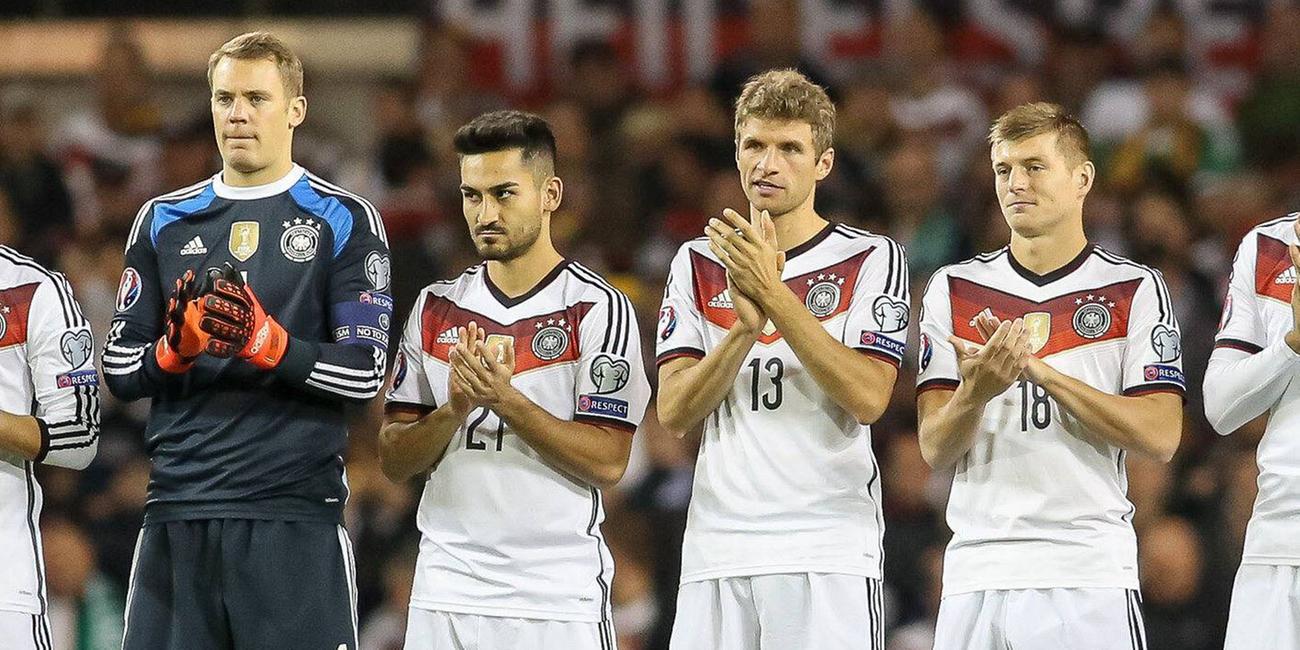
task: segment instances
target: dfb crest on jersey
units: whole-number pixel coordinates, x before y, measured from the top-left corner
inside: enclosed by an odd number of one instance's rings
[[[1100,297],[1097,302],[1093,302],[1094,296],[1089,295],[1087,301],[1080,299],[1076,300],[1076,304],[1082,304],[1075,312],[1072,321],[1074,331],[1080,336],[1086,339],[1096,339],[1105,335],[1110,328],[1112,320],[1111,313],[1108,306],[1113,307],[1115,303],[1106,303],[1104,296]]]
[[[247,261],[258,249],[260,237],[260,223],[253,221],[238,221],[231,224],[228,246],[230,253],[241,262]]]
[[[906,303],[891,300],[888,296],[881,296],[877,298],[873,304],[872,314],[879,331],[883,333],[892,333],[906,329],[909,321],[910,308]]]
[[[138,272],[132,267],[126,267],[123,272],[116,298],[116,309],[120,312],[128,310],[136,304],[142,292],[142,281]]]
[[[87,362],[92,357],[93,341],[90,331],[84,329],[76,332],[65,332],[62,336],[60,342],[60,350],[62,355],[75,371]]]
[[[1028,335],[1028,339],[1031,353],[1037,353],[1044,347],[1050,338],[1051,324],[1051,314],[1047,312],[1032,312],[1023,315],[1023,326]]]
[[[933,357],[933,345],[930,337],[923,332],[920,336],[920,356],[919,361],[921,370],[925,372]]]
[[[391,265],[389,257],[376,251],[372,251],[367,255],[365,263],[365,272],[372,285],[376,291],[387,291],[389,287],[391,276]]]
[[[660,340],[665,341],[672,335],[676,328],[677,324],[677,317],[675,309],[670,305],[666,305],[660,310],[658,327]]]
[[[1153,330],[1151,336],[1152,348],[1161,363],[1169,363],[1181,357],[1181,343],[1180,334],[1175,330],[1160,323]]]
[[[833,312],[839,305],[841,294],[840,286],[845,280],[833,274],[819,274],[816,279],[808,279],[810,288],[805,300],[806,306],[813,315],[819,318],[827,316]]]
[[[300,218],[295,218],[292,223],[288,221],[281,223],[285,229],[280,240],[280,245],[282,252],[286,258],[293,262],[302,263],[310,261],[315,258],[317,252],[321,227],[320,223],[310,219],[305,221]]]
[[[534,355],[538,360],[547,361],[557,359],[567,350],[569,343],[569,335],[567,331],[566,321],[562,318],[559,322],[549,318],[545,325],[537,323],[538,330],[532,338],[531,348]]]
[[[618,359],[602,354],[595,359],[590,368],[589,375],[595,390],[595,394],[606,394],[616,392],[627,385],[630,375],[630,365],[626,360]]]
[[[10,309],[7,305],[0,304],[0,339],[3,339],[7,331],[7,325],[8,327],[6,316],[9,313]]]

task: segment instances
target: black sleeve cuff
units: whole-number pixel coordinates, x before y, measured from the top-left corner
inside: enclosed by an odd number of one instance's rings
[[[32,462],[38,464],[43,462],[47,456],[50,449],[50,433],[47,423],[39,417],[35,417],[40,433],[40,443],[39,450]]]
[[[629,433],[635,433],[638,427],[631,423],[623,420],[588,414],[579,414],[574,416],[573,421],[582,423],[611,427],[625,431]]]
[[[935,378],[921,382],[917,387],[916,391],[918,394],[930,390],[947,390],[954,391],[960,386],[960,381],[946,378]]]
[[[273,371],[276,377],[291,384],[298,385],[304,384],[311,373],[320,354],[319,345],[320,344],[295,337],[290,337],[285,354],[280,363]]]

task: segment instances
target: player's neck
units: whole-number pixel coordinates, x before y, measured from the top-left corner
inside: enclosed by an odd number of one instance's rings
[[[515,298],[530,291],[563,261],[563,257],[558,253],[550,242],[540,240],[523,255],[510,260],[489,260],[486,265],[489,278],[507,297]]]
[[[785,214],[773,217],[779,250],[788,250],[796,247],[808,241],[823,229],[828,222],[816,213],[810,200],[807,204]],[[751,204],[751,215],[756,211]]]
[[[1087,245],[1087,239],[1083,231],[1079,228],[1032,238],[1024,237],[1012,234],[1010,244],[1011,254],[1017,263],[1035,274],[1046,275],[1065,266],[1077,258]]]
[[[293,169],[293,162],[291,158],[287,157],[282,161],[255,171],[247,173],[240,172],[226,165],[223,165],[222,176],[222,182],[231,187],[251,187],[269,184],[281,179]]]

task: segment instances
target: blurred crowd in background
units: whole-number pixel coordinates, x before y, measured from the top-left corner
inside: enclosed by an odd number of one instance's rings
[[[1136,507],[1144,608],[1151,648],[1221,648],[1231,586],[1256,489],[1254,449],[1263,428],[1258,421],[1229,437],[1216,436],[1202,415],[1201,384],[1235,247],[1249,227],[1300,207],[1300,8],[1276,8],[1257,23],[1247,82],[1223,91],[1187,59],[1187,25],[1177,12],[1159,11],[1123,51],[1094,32],[1051,29],[1044,65],[970,63],[954,55],[950,26],[936,14],[916,10],[883,30],[879,56],[845,74],[803,59],[791,31],[794,2],[755,2],[744,46],[720,63],[711,79],[664,94],[641,92],[607,42],[583,42],[556,71],[552,92],[521,99],[487,89],[470,77],[472,38],[449,23],[425,28],[418,64],[383,81],[363,115],[377,135],[365,150],[342,151],[308,121],[295,140],[295,159],[317,173],[371,199],[381,209],[393,248],[395,296],[403,319],[419,287],[476,263],[460,209],[458,166],[449,141],[456,128],[483,110],[516,106],[543,114],[557,134],[564,201],[551,226],[560,251],[604,273],[636,302],[647,360],[653,359],[653,330],[669,260],[679,244],[701,234],[708,217],[746,204],[735,165],[730,104],[746,76],[770,67],[795,66],[827,86],[839,106],[834,173],[816,189],[821,216],[890,235],[908,248],[915,304],[936,267],[1006,245],[1008,233],[993,191],[986,136],[991,119],[1015,105],[1040,99],[1062,103],[1090,129],[1099,178],[1085,205],[1085,226],[1092,242],[1162,270],[1182,323],[1189,391],[1182,447],[1168,466],[1129,455],[1129,494]],[[111,318],[128,228],[145,199],[209,177],[220,168],[199,69],[191,119],[169,120],[151,92],[155,79],[130,30],[116,30],[107,42],[83,103],[53,124],[39,94],[0,84],[0,240],[67,274],[100,339]],[[150,471],[141,436],[148,403],[123,404],[105,395],[100,456],[86,472],[45,471],[44,537],[56,648],[115,648],[120,643],[122,606]],[[665,649],[674,611],[680,550],[698,437],[678,438],[659,427],[652,407],[637,435],[632,462],[621,485],[606,493],[605,533],[616,557],[615,622],[622,650]],[[937,610],[950,473],[931,471],[920,457],[915,428],[914,355],[909,355],[888,413],[873,428],[873,445],[883,468],[889,650],[927,650]],[[381,404],[357,415],[349,452],[346,523],[357,549],[363,649],[400,649],[418,539],[414,523],[421,485],[389,483],[378,470],[375,435]]]

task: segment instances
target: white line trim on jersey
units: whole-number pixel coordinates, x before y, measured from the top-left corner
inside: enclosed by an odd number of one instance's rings
[[[351,544],[346,532],[342,525],[336,526],[339,541],[345,577],[347,583],[353,638],[353,647],[359,649],[359,643],[358,638],[359,632],[357,600],[358,602],[357,582],[355,568],[355,560],[352,554]]]
[[[125,250],[129,251],[130,247],[138,240],[140,229],[146,216],[151,215],[153,208],[160,204],[184,200],[202,193],[206,186],[214,181],[214,176],[193,185],[147,200],[142,206],[133,221],[132,228],[126,243]]]
[[[359,392],[340,388],[323,384],[315,380],[309,378],[304,382],[308,385],[326,392],[332,393],[346,397],[349,397],[361,400],[367,400],[377,395],[378,389],[372,392]]]
[[[27,522],[37,575],[37,595],[40,606],[40,610],[43,614],[48,611],[48,604],[46,599],[45,570],[43,559],[43,551],[38,532],[39,525],[37,521],[36,504],[36,481],[32,462],[28,461],[23,463],[27,492]]]
[[[382,384],[382,379],[363,381],[359,381],[348,379],[343,379],[319,373],[313,371],[309,376],[310,378],[323,383],[328,383],[342,388],[365,389]]]
[[[142,527],[138,534],[136,543],[131,563],[131,569],[128,578],[128,591],[126,597],[126,601],[124,615],[124,624],[122,648],[125,648],[125,644],[126,640],[129,636],[129,629],[135,593],[136,583],[136,574],[140,569],[139,564],[139,560],[143,538],[144,528]]]
[[[367,216],[372,233],[376,235],[385,246],[389,244],[380,214],[373,204],[368,200],[339,186],[333,184],[308,171],[304,170],[310,186],[318,190],[322,190],[328,193],[344,196],[353,199],[361,205]]]

